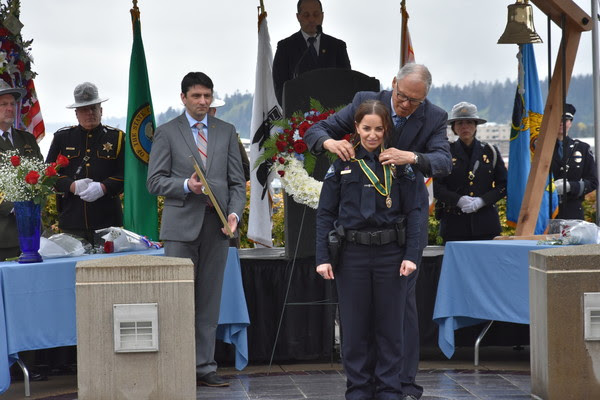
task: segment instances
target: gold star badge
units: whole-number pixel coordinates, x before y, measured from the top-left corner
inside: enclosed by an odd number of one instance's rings
[[[112,150],[113,146],[112,143],[108,142],[104,144],[103,145],[103,150],[107,152]]]

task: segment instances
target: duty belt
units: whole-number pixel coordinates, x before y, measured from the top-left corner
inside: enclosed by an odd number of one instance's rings
[[[347,242],[352,243],[361,244],[359,245],[378,246],[388,244],[396,241],[398,237],[396,229],[385,229],[387,230],[372,231],[347,230],[345,238]]]

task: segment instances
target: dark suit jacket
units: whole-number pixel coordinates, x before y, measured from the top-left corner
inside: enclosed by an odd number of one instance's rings
[[[293,79],[296,76],[311,70],[321,68],[340,68],[351,69],[350,62],[348,55],[345,42],[334,37],[321,33],[318,61],[315,63],[306,50],[307,50],[307,44],[300,30],[291,36],[278,42],[277,49],[274,57],[273,66],[273,78],[276,96],[280,106],[282,102],[283,86],[286,81]]]
[[[9,150],[18,150],[21,155],[39,159],[43,159],[38,145],[34,136],[30,133],[12,128],[12,135],[14,146],[0,137],[0,153]],[[18,247],[19,245],[15,215],[11,212],[13,208],[12,202],[6,201],[0,202],[0,247],[5,248]]]
[[[199,235],[203,222],[208,196],[184,192],[184,181],[192,175],[194,168],[190,155],[194,157],[199,165],[203,165],[186,116],[182,115],[157,128],[155,133],[148,167],[147,188],[151,194],[165,196],[160,235],[160,240],[182,241],[187,242],[195,240]],[[245,184],[237,134],[234,126],[212,116],[208,116],[208,132],[207,165],[205,169],[206,178],[225,216],[235,212],[241,219],[246,200]]]
[[[450,149],[446,134],[447,112],[426,100],[412,114],[403,128],[395,128],[386,146],[419,153],[419,168],[425,176],[441,177],[450,174],[452,167]],[[351,103],[325,120],[320,121],[307,130],[303,139],[313,153],[323,152],[322,144],[327,139],[332,138],[340,141],[346,134],[355,132],[354,117],[355,113],[360,104],[367,100],[372,99],[380,100],[388,109],[391,116],[391,91],[383,91],[379,92],[358,92]],[[424,182],[418,186],[421,211],[423,248],[427,244],[428,192]],[[393,123],[390,117],[391,127]]]

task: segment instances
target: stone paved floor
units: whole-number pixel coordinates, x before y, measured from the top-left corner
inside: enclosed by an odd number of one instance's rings
[[[417,382],[424,386],[425,391],[422,400],[446,399],[451,400],[479,399],[484,400],[530,399],[530,382],[529,351],[516,351],[510,348],[483,348],[480,358],[480,367],[473,367],[472,349],[466,348],[458,349],[451,361],[442,356],[437,348],[423,354],[425,360],[421,361]],[[250,365],[243,371],[238,371],[231,367],[219,368],[219,372],[230,380],[231,384],[229,388],[218,388],[198,387],[196,399],[217,400],[344,400],[345,377],[339,363],[276,364],[270,369],[264,365]],[[50,376],[47,382],[31,382],[31,397],[25,398],[22,381],[13,382],[7,392],[0,395],[1,400],[77,400],[77,376],[72,374],[61,376]]]
[[[269,374],[263,373],[228,376],[231,384],[226,388],[197,387],[197,399],[216,400],[344,400],[345,378],[341,370],[312,370],[308,371],[278,372]],[[520,371],[433,370],[420,370],[417,381],[424,386],[423,400],[443,399],[448,400],[468,400],[472,399],[491,400],[505,400],[530,399],[530,377],[528,372]],[[36,397],[33,389],[31,399],[58,400],[76,400],[78,395],[74,392],[48,397]],[[21,392],[6,399],[24,399]]]
[[[344,400],[345,378],[342,371],[301,371],[290,373],[285,373],[267,376],[263,374],[249,375],[239,375],[232,379],[230,388],[216,388],[198,387],[197,399],[218,400],[244,400],[249,399],[272,400]],[[462,400],[473,399],[497,400],[504,399],[530,399],[530,375],[525,372],[511,372],[443,370],[419,371],[418,382],[424,386],[424,394],[421,400],[445,399],[449,400],[458,399]]]

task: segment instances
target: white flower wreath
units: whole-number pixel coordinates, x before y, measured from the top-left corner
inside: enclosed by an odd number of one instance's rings
[[[291,195],[295,202],[306,205],[314,209],[318,207],[320,193],[323,183],[310,176],[304,167],[303,163],[292,155],[287,156],[283,156],[285,163],[274,163],[275,172],[283,171],[283,174],[279,174],[282,185],[287,194]]]

